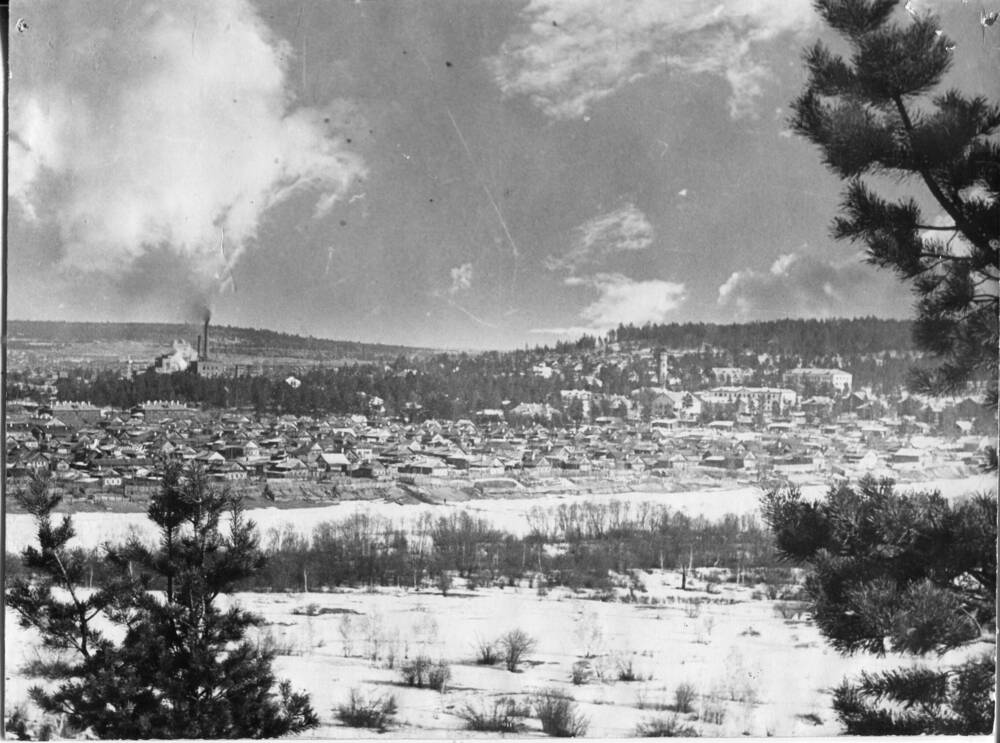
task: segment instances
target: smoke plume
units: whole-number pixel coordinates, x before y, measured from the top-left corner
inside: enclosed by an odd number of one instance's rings
[[[160,365],[161,371],[165,373],[173,373],[186,370],[191,363],[198,360],[198,354],[190,345],[187,341],[181,340],[175,340],[173,343],[173,353],[162,357]]]

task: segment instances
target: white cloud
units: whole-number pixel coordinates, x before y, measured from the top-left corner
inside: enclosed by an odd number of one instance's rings
[[[780,255],[766,271],[747,269],[734,272],[719,288],[717,301],[720,306],[731,310],[735,320],[756,320],[775,317],[814,317],[859,316],[897,311],[910,298],[907,289],[891,275],[864,264],[860,255],[837,260],[809,254],[790,253]]]
[[[727,80],[732,90],[728,108],[734,117],[752,114],[754,101],[760,94],[769,72],[754,55],[755,46],[786,33],[800,33],[811,28],[817,20],[809,0],[721,0],[712,4],[698,0],[532,0],[521,12],[523,29],[510,36],[490,63],[500,88],[508,96],[525,95],[552,119],[581,119],[594,104],[639,79],[665,69],[715,75]]]
[[[553,327],[531,328],[528,332],[532,334],[543,335],[549,335],[567,337],[577,337],[594,333],[594,329],[586,326],[569,326],[565,327]]]
[[[547,266],[553,270],[566,270],[574,272],[583,266],[599,264],[616,253],[646,250],[651,245],[654,237],[654,230],[644,213],[631,203],[614,211],[587,221],[578,228],[579,237],[574,248],[564,256],[548,259]]]
[[[58,35],[61,52],[25,73],[11,108],[11,128],[17,143],[12,149],[11,192],[29,219],[50,220],[59,227],[63,266],[122,273],[152,248],[168,248],[208,281],[226,271],[253,241],[268,209],[301,194],[312,200],[314,216],[323,216],[366,170],[362,160],[336,132],[356,111],[342,100],[322,107],[295,107],[286,80],[290,46],[272,35],[248,0],[186,1],[168,4],[131,3],[124,6],[78,2],[49,6],[52,36]],[[23,65],[44,48],[23,49]]]
[[[454,295],[469,289],[471,287],[473,279],[473,267],[471,263],[465,263],[450,270],[451,279],[452,283],[448,291],[449,294]]]
[[[623,324],[663,323],[686,299],[686,290],[684,284],[661,280],[634,280],[620,274],[598,274],[587,279],[569,278],[564,283],[573,286],[586,286],[598,291],[600,297],[580,311],[580,318],[586,322],[592,331],[605,331]]]

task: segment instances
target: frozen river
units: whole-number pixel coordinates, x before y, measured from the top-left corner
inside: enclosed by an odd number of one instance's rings
[[[310,534],[317,524],[327,521],[337,521],[358,512],[385,517],[403,529],[413,524],[425,513],[435,517],[466,511],[473,515],[487,519],[495,526],[516,535],[524,535],[529,529],[525,516],[532,508],[553,509],[564,503],[627,501],[634,506],[645,502],[665,506],[688,515],[717,519],[729,513],[741,515],[758,512],[762,490],[754,485],[687,492],[645,492],[602,494],[564,494],[512,499],[486,499],[439,505],[424,504],[406,505],[385,502],[351,501],[316,507],[279,509],[273,508],[252,509],[247,512],[264,534],[275,528],[283,530],[289,527],[302,534]],[[133,534],[152,540],[156,530],[143,513],[102,513],[88,512],[73,515],[77,535],[72,545],[90,548],[106,542],[121,542]],[[966,478],[897,485],[897,490],[936,489],[949,499],[976,492],[996,492],[997,484],[994,476],[984,474]],[[5,547],[7,552],[18,552],[35,539],[32,518],[26,514],[7,514],[5,526]],[[827,491],[827,485],[806,485],[801,488],[806,497],[819,497]]]

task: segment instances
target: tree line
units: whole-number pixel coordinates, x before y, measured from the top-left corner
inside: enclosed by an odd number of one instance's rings
[[[732,324],[690,323],[650,324],[640,325],[624,324],[608,332],[608,342],[631,343],[646,343],[681,349],[709,346],[737,355],[746,352],[813,357],[869,354],[887,351],[909,352],[914,350],[911,321],[866,317],[849,319],[785,319]]]
[[[770,531],[753,517],[728,515],[718,521],[691,517],[662,506],[624,502],[596,503],[583,501],[550,509],[534,508],[526,516],[529,533],[517,536],[465,511],[435,518],[426,513],[408,529],[385,517],[359,512],[341,520],[318,523],[309,534],[291,528],[274,528],[260,535],[261,565],[251,574],[234,581],[233,590],[264,591],[311,591],[341,587],[406,586],[416,588],[436,585],[443,573],[471,580],[472,585],[514,585],[527,578],[549,586],[563,585],[573,589],[610,589],[613,574],[626,576],[634,571],[677,568],[687,577],[690,569],[708,566],[729,569],[734,576],[760,576],[762,571],[780,571]],[[106,560],[101,550],[75,550],[71,554],[88,584],[104,585],[117,574],[118,566]],[[7,555],[6,570],[11,579],[20,579],[29,565],[15,555]],[[151,575],[147,587],[152,590],[169,590],[168,575]]]

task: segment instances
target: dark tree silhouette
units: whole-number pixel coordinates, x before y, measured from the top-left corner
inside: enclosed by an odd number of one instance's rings
[[[153,498],[147,513],[159,531],[159,543],[152,549],[134,539],[122,547],[107,547],[107,560],[118,569],[115,578],[92,592],[81,589],[86,560],[67,546],[74,533],[70,516],[54,526],[52,512],[59,502],[40,479],[15,497],[37,520],[39,547],[27,547],[21,558],[30,575],[13,580],[6,593],[7,604],[18,612],[22,624],[37,629],[52,657],[38,668],[42,676],[57,683],[52,688],[34,687],[29,694],[44,712],[63,715],[70,730],[88,730],[102,738],[269,738],[302,731],[319,724],[307,695],[292,692],[288,682],[277,682],[271,669],[274,652],[248,639],[247,632],[259,619],[236,606],[220,607],[221,599],[239,581],[249,578],[263,566],[253,522],[245,520],[239,499],[210,489],[202,472],[171,465],[166,469],[161,492]],[[120,641],[111,640],[99,627],[111,623],[124,635]],[[226,512],[230,516],[227,530],[219,523]]]
[[[996,630],[997,497],[977,496],[952,504],[936,493],[896,494],[891,481],[867,478],[854,485],[832,487],[825,501],[804,501],[796,489],[779,489],[766,494],[762,504],[764,518],[775,533],[777,550],[787,558],[812,568],[806,584],[818,628],[837,650],[846,653],[865,651],[881,655],[888,650],[919,656],[962,649],[962,661],[943,669],[916,667],[863,675],[855,682],[846,681],[834,691],[834,707],[849,734],[978,734],[991,732],[993,721],[992,689],[996,663],[991,650],[977,653],[974,646]]]
[[[954,47],[933,14],[904,15],[902,25],[892,19],[899,0],[817,0],[814,5],[827,23],[847,41],[850,57],[841,57],[819,41],[804,53],[809,76],[805,90],[793,103],[792,128],[820,147],[824,163],[848,184],[832,232],[834,237],[864,244],[870,264],[893,270],[918,296],[914,340],[941,362],[933,369],[914,372],[912,382],[916,389],[937,394],[958,391],[970,380],[988,380],[991,406],[996,407],[998,344],[998,255],[1000,248],[1000,148],[994,136],[1000,123],[1000,109],[982,97],[968,97],[954,89],[929,97],[952,65]],[[918,184],[923,203],[936,203],[932,211],[915,199],[889,200],[878,195],[864,176],[887,176],[899,182]]]

